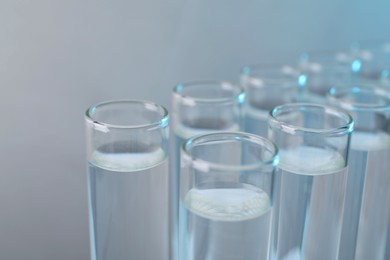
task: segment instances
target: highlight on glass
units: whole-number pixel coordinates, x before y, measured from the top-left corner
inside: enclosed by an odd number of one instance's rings
[[[267,137],[267,119],[270,110],[279,105],[286,103],[296,102],[301,89],[299,83],[300,80],[298,72],[291,66],[279,64],[257,64],[242,68],[240,77],[241,83],[244,87],[247,94],[247,100],[245,106],[245,131],[251,133],[256,134]]]
[[[263,137],[241,132],[221,132],[194,137],[189,139],[183,144],[181,153],[180,192],[180,220],[179,259],[187,260],[210,259],[216,260],[233,259],[244,259],[248,260],[267,259],[269,252],[269,246],[272,204],[274,169],[278,162],[278,150],[274,144]]]
[[[363,85],[347,87],[342,86],[331,88],[328,98],[331,105],[337,106],[349,112],[355,120],[355,129],[352,135],[349,159],[349,171],[345,211],[340,254],[340,259],[390,259],[390,253],[390,199],[390,191],[389,187],[390,177],[390,92],[384,89]]]
[[[353,119],[349,114],[338,109],[318,104],[297,103],[281,105],[272,110],[269,119],[269,139],[278,146],[280,155],[280,162],[275,176],[274,201],[271,259],[338,259],[347,176],[348,151],[350,143],[350,136],[353,130]]]
[[[92,106],[87,110],[85,115],[86,129],[88,171],[89,212],[90,224],[91,258],[103,260],[120,259],[171,259],[172,247],[172,241],[169,223],[170,214],[169,210],[168,153],[168,113],[165,108],[152,102],[133,100],[119,100],[100,103]]]

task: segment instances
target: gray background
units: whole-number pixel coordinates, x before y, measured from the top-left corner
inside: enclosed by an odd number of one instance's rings
[[[239,68],[245,64],[294,59],[301,51],[319,49],[345,49],[354,40],[390,39],[389,1],[335,0],[320,1],[306,0],[243,0],[239,1],[205,0],[128,1],[78,0],[0,0],[0,7],[0,173],[0,259],[88,259],[89,255],[84,127],[83,114],[89,105],[103,100],[125,98],[152,100],[169,107],[171,87],[178,82],[199,79],[223,79],[237,82]]]

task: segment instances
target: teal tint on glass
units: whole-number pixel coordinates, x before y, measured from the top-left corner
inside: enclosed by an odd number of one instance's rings
[[[354,73],[358,73],[361,69],[362,66],[362,62],[359,60],[354,60],[352,63],[352,70]]]

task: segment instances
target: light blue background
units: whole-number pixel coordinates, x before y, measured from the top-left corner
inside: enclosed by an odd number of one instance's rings
[[[346,49],[352,41],[390,39],[389,1],[335,0],[320,1],[310,0],[244,0],[240,1],[204,0],[191,1],[181,0],[152,1],[86,0],[1,0],[0,5],[0,183],[0,259],[27,259],[34,260],[57,259],[88,259],[89,255],[84,126],[83,113],[89,105],[103,100],[125,98],[152,100],[169,107],[171,88],[178,82],[199,79],[222,79],[237,81],[239,68],[246,64],[294,59],[301,51],[320,49]]]

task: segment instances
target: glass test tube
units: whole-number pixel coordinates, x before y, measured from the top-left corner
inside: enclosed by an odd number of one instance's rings
[[[347,160],[350,137],[353,127],[353,121],[350,115],[339,110],[322,105],[297,103],[281,105],[271,111],[269,121],[269,137],[279,147],[280,160],[275,180],[274,197],[274,211],[272,239],[271,259],[293,259],[322,260],[337,259],[341,232],[345,191],[347,176]]]
[[[184,140],[196,135],[222,131],[238,131],[242,130],[242,106],[245,101],[245,94],[243,88],[227,82],[213,81],[199,81],[179,84],[174,87],[172,101],[172,110],[171,138],[170,142],[171,148],[170,164],[172,192],[171,197],[173,209],[176,217],[171,220],[175,236],[175,241],[177,241],[179,190],[180,148]]]
[[[390,92],[377,88],[360,86],[352,87],[336,87],[331,89],[329,96],[329,102],[346,110],[353,116],[355,123],[355,129],[352,136],[349,159],[349,172],[340,255],[340,259],[385,259],[386,239],[390,239],[388,233],[390,218],[390,171]]]
[[[255,260],[268,258],[271,221],[273,178],[275,165],[278,161],[278,152],[276,146],[266,138],[241,132],[223,132],[193,137],[186,141],[182,147],[181,158],[180,187],[180,244],[179,248],[181,260],[189,260],[210,259],[217,260],[236,259]]]
[[[389,86],[390,70],[390,42],[379,43],[377,42],[362,42],[354,44],[351,48],[351,53],[357,57],[358,57],[361,65],[358,75],[363,83],[371,83],[378,84],[378,83],[387,87]]]
[[[166,109],[152,102],[125,100],[104,102],[90,107],[86,113],[89,208],[90,224],[91,258],[95,260],[111,260],[138,259],[153,260],[158,259],[169,260],[171,252],[171,241],[169,226],[169,219],[168,146],[168,114]]]
[[[247,94],[247,98],[245,106],[245,125],[244,127],[245,131],[251,133],[267,137],[267,121],[269,112],[276,106],[297,101],[300,90],[298,79],[298,72],[291,67],[286,65],[264,65],[255,65],[244,67],[241,72],[241,83],[244,87]]]
[[[311,52],[302,54],[299,61],[298,69],[300,73],[301,83],[304,86],[303,93],[300,97],[299,102],[311,102],[321,104],[327,104],[326,96],[330,88],[336,85],[353,83],[354,75],[352,67],[353,61],[352,56],[342,52],[336,52],[325,51],[321,52]]]

